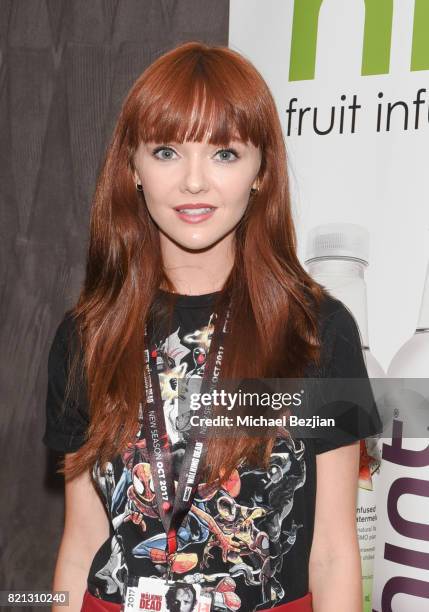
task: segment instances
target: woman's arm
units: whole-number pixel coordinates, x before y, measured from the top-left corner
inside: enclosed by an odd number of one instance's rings
[[[53,591],[69,591],[69,605],[67,609],[71,612],[80,612],[83,598],[87,583],[87,578],[91,563],[96,552],[109,536],[109,521],[102,502],[93,484],[89,473],[86,472],[65,484],[65,524],[56,564],[53,585]],[[64,606],[52,606],[53,612],[64,612]]]
[[[315,525],[309,565],[309,588],[313,595],[313,612],[330,612],[334,609],[350,612],[362,612],[362,600],[361,567],[356,525],[356,501],[358,482],[359,452],[359,442],[316,455],[317,477]]]

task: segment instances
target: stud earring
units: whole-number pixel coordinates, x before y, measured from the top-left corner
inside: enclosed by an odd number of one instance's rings
[[[253,188],[252,186],[251,191],[250,189],[252,195],[254,195],[254,194],[259,192],[259,188]]]
[[[142,184],[138,183],[136,183],[136,190],[141,192],[143,191],[143,187]]]

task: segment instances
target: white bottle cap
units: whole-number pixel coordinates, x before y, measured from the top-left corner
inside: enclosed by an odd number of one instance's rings
[[[363,227],[357,224],[345,223],[331,223],[316,226],[309,231],[307,239],[305,261],[305,265],[314,260],[330,258],[345,258],[361,261],[364,265],[368,265],[369,259],[369,232]]]

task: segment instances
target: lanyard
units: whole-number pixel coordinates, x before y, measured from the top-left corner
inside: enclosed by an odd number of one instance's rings
[[[159,514],[167,536],[166,552],[169,556],[177,552],[177,530],[191,507],[193,500],[207,447],[207,427],[203,426],[191,428],[191,434],[187,443],[176,491],[174,485],[172,463],[171,448],[167,433],[160,385],[156,364],[157,349],[149,348],[147,326],[145,332],[145,354],[144,377],[146,393],[146,406],[143,410],[143,418],[141,437],[145,437]],[[217,314],[200,390],[201,393],[212,393],[218,381],[224,352],[224,337],[228,330],[230,311],[230,304],[222,315]],[[212,406],[204,406],[204,417],[210,417]],[[172,571],[169,563],[168,572]]]

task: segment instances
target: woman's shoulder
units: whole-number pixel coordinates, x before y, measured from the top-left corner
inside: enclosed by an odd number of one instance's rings
[[[341,300],[334,297],[330,294],[326,293],[320,305],[317,313],[319,337],[321,348],[320,365],[317,369],[313,363],[307,375],[312,376],[328,375],[328,372],[339,372],[344,370],[344,376],[347,371],[364,373],[361,336],[357,323],[353,315],[349,309]]]
[[[67,310],[63,315],[56,328],[52,342],[54,348],[66,350],[67,349],[76,348],[79,336],[77,323],[72,310]]]
[[[337,335],[346,335],[359,333],[356,321],[350,309],[339,299],[334,297],[330,294],[326,293],[320,305],[318,316],[319,332],[322,337]]]
[[[89,422],[89,416],[86,385],[86,381],[83,373],[81,355],[79,355],[76,371],[77,379],[72,378],[73,385],[69,386],[72,361],[75,348],[79,347],[76,322],[70,311],[64,314],[57,327],[52,342],[48,358],[48,378],[45,410],[46,414],[45,433],[42,440],[47,447],[60,452],[74,452],[84,443],[86,430]]]
[[[54,374],[60,370],[68,370],[71,364],[73,357],[76,353],[79,355],[78,360],[82,362],[82,352],[77,323],[72,310],[68,310],[63,315],[55,330],[49,351],[48,359],[48,363],[51,373]]]
[[[72,338],[76,337],[77,331],[77,324],[75,318],[73,314],[73,310],[67,310],[63,315],[57,327],[55,335],[60,341],[67,342]]]

